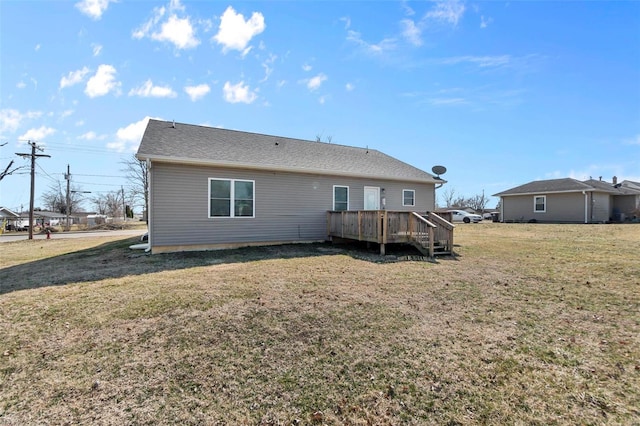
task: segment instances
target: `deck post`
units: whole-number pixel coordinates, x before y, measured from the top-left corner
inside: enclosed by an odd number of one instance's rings
[[[345,211],[341,211],[341,237],[344,238],[345,220]]]
[[[359,241],[362,241],[362,211],[358,211],[358,229]]]
[[[429,252],[429,256],[432,260],[434,257],[434,230],[435,229],[428,225],[427,230],[428,230],[429,246],[428,250]]]

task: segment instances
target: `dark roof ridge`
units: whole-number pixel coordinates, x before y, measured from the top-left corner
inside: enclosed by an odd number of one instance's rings
[[[276,135],[259,132],[246,131],[235,129],[231,129],[222,127],[218,127],[201,124],[194,124],[163,120],[150,118],[149,121],[153,121],[170,124],[172,128],[178,125],[198,127],[209,129],[213,129],[221,131],[234,132],[239,134],[252,135],[277,139],[281,139],[298,142],[303,142],[315,144],[318,143],[322,143],[334,146],[360,150],[374,151],[379,153],[383,153],[375,148],[361,147],[336,143],[331,143],[318,141],[314,141],[309,139],[302,139],[293,137]]]

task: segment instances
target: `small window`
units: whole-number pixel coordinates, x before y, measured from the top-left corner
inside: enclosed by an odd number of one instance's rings
[[[217,179],[211,178],[209,181],[209,217],[254,217],[254,212],[255,186],[253,181],[226,179]]]
[[[546,196],[535,196],[534,199],[534,212],[542,212],[542,213],[546,212]]]
[[[409,190],[405,189],[404,191],[403,189],[403,206],[415,206],[415,190]]]
[[[346,186],[334,186],[334,200],[333,211],[343,211],[348,210],[349,206],[349,188]]]

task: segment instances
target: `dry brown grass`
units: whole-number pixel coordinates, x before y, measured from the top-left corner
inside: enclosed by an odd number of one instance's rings
[[[640,225],[599,225],[478,224],[456,228],[457,260],[441,259],[437,264],[422,262],[385,262],[377,255],[361,250],[323,245],[257,248],[232,251],[149,256],[126,249],[131,240],[75,240],[72,247],[57,240],[0,244],[0,424],[52,423],[119,424],[639,424],[640,416]]]

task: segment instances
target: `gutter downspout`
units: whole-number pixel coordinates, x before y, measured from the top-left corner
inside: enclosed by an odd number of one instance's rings
[[[438,185],[437,187],[438,184],[434,184],[434,200],[433,207],[435,211],[437,204],[437,199],[436,190],[442,187],[446,182],[438,177],[437,179],[441,180],[443,182]]]
[[[147,201],[147,226],[148,224],[147,233],[147,242],[148,246],[145,252],[149,253],[150,251],[152,254],[152,235],[151,204],[152,204],[151,197],[151,174],[152,162],[148,157],[146,160],[147,172],[147,194],[145,194]]]
[[[582,193],[585,197],[585,202],[584,219],[584,223],[587,224],[588,222],[588,196],[587,192],[583,190]]]

